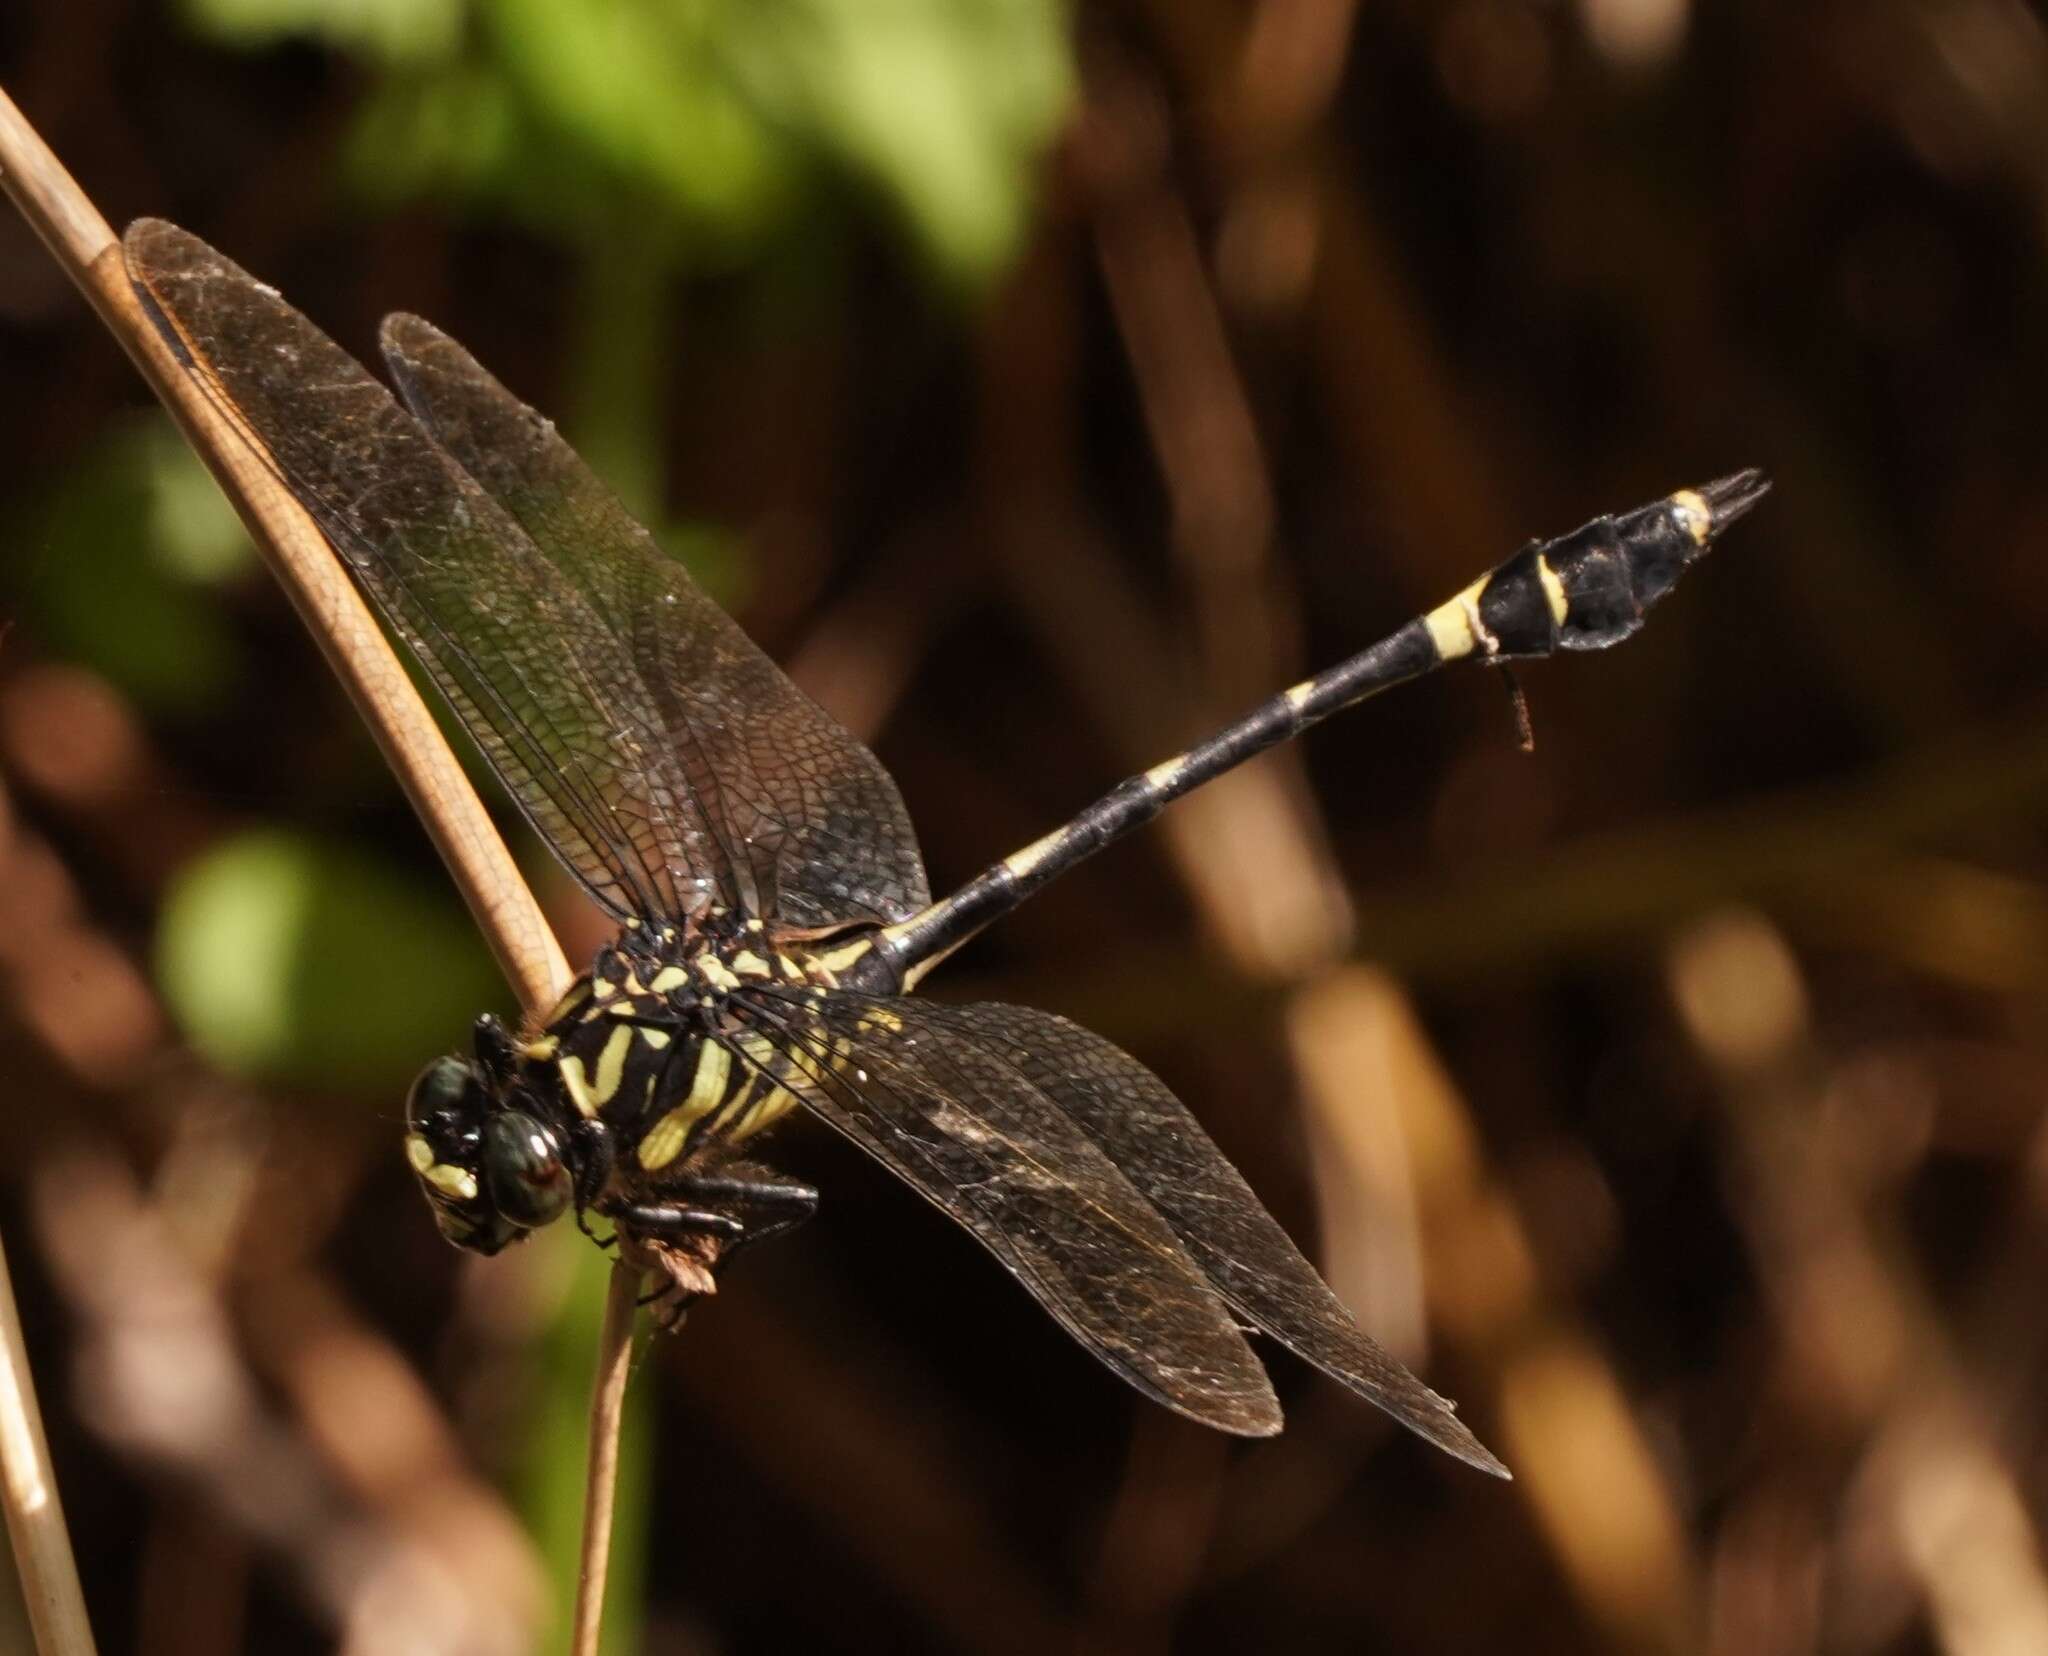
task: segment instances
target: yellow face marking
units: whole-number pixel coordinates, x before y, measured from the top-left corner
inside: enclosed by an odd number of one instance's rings
[[[620,1024],[612,1031],[599,1055],[592,1085],[592,1095],[600,1106],[609,1103],[618,1090],[622,1078],[626,1058],[634,1038],[634,1028],[627,1024]]]
[[[587,1118],[594,1118],[598,1113],[596,1105],[592,1099],[581,1058],[574,1056],[564,1056],[559,1059],[557,1067],[565,1088],[578,1112]]]
[[[1164,761],[1145,772],[1145,780],[1155,788],[1163,788],[1169,786],[1185,765],[1185,755],[1177,755],[1171,759]]]
[[[1569,611],[1569,599],[1562,581],[1545,557],[1538,556],[1536,561],[1538,574],[1547,600],[1554,624],[1561,627],[1565,624]]]
[[[1671,508],[1681,525],[1697,545],[1705,546],[1710,538],[1712,527],[1712,512],[1706,501],[1696,490],[1679,490],[1668,499]]]
[[[477,1181],[470,1171],[448,1164],[434,1164],[422,1170],[421,1177],[436,1189],[461,1201],[472,1201],[478,1193]]]
[[[538,1061],[544,1061],[554,1056],[559,1046],[558,1038],[553,1035],[546,1035],[521,1045],[518,1050],[523,1057]]]
[[[1314,681],[1310,680],[1299,683],[1289,688],[1284,694],[1290,707],[1298,711],[1311,699],[1315,689]]]
[[[599,1001],[607,1000],[618,992],[618,986],[609,980],[599,979],[594,981],[592,989],[593,997]]]
[[[408,1162],[416,1173],[423,1175],[435,1164],[435,1156],[431,1146],[424,1136],[417,1133],[407,1133],[404,1142],[404,1151]]]
[[[1424,623],[1441,659],[1445,661],[1455,660],[1472,653],[1479,646],[1481,634],[1477,626],[1477,600],[1489,577],[1484,577],[1451,599],[1432,610],[1424,617]]]
[[[731,957],[731,967],[734,972],[744,977],[767,978],[771,976],[770,964],[760,956],[750,951],[741,950]]]
[[[656,973],[648,986],[649,991],[656,994],[664,994],[684,986],[688,981],[688,974],[682,967],[672,965],[663,968]]]
[[[672,1034],[668,1031],[644,1026],[639,1029],[640,1038],[652,1049],[658,1051],[666,1049],[672,1042]]]
[[[739,979],[720,961],[714,956],[707,954],[699,958],[698,967],[700,975],[714,987],[728,992],[739,987]]]
[[[1059,845],[1063,838],[1063,830],[1055,830],[1005,859],[1004,866],[1014,877],[1023,878],[1048,857]]]

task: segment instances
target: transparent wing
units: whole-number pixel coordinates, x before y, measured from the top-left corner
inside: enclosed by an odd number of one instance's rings
[[[417,316],[395,315],[382,328],[384,354],[403,397],[436,438],[519,523],[539,550],[604,620],[629,657],[656,708],[693,812],[730,856],[746,910],[803,927],[860,919],[891,922],[925,907],[930,895],[912,827],[896,786],[873,755],[791,682],[657,544],[544,418],[513,396],[456,343]]]
[[[663,559],[681,586],[665,585],[643,566],[661,558],[629,518],[582,558],[585,572],[615,566],[639,576],[582,585],[388,391],[277,295],[191,235],[160,221],[139,221],[124,240],[130,272],[168,338],[215,401],[249,433],[443,691],[524,813],[599,902],[617,916],[690,917],[713,905],[761,914],[764,894],[794,891],[793,924],[890,915],[854,891],[844,912],[823,914],[834,889],[806,872],[785,889],[760,876],[761,858],[732,802],[755,785],[743,774],[723,793],[699,746],[685,753],[671,727],[673,692],[651,687],[640,662],[728,659],[738,630]],[[728,675],[698,708],[746,728],[761,718],[722,699],[755,691],[743,675]],[[773,840],[772,875],[783,869],[783,847],[822,845],[834,823],[805,820],[806,832]],[[808,776],[822,761],[798,742],[795,763]],[[669,645],[634,644],[628,634],[669,633]],[[790,698],[798,695],[757,652],[759,665]],[[908,853],[917,902],[924,890],[913,844]],[[698,627],[716,635],[706,645],[680,636]],[[888,796],[906,841],[909,831],[891,786]],[[846,798],[819,792],[828,809]]]
[[[974,1235],[1088,1351],[1141,1392],[1191,1418],[1241,1436],[1277,1433],[1282,1417],[1270,1383],[1222,1300],[1161,1217],[1109,1158],[1013,1065],[929,1018],[917,1003],[833,994],[820,999],[750,989],[728,1003],[754,1026],[733,1043],[739,1053]]]
[[[929,1018],[1010,1065],[1078,1124],[1162,1215],[1236,1316],[1274,1338],[1429,1441],[1482,1470],[1505,1476],[1506,1470],[1438,1396],[1366,1334],[1192,1115],[1156,1076],[1114,1044],[1071,1021],[1031,1007],[985,1003],[927,1008]]]

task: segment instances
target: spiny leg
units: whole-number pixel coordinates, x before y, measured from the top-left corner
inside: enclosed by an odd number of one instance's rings
[[[820,1200],[816,1187],[766,1171],[751,1169],[745,1172],[706,1173],[676,1179],[667,1190],[673,1200],[628,1204],[615,1211],[615,1220],[657,1240],[674,1242],[689,1237],[708,1237],[723,1243],[723,1254],[789,1231],[813,1216]]]

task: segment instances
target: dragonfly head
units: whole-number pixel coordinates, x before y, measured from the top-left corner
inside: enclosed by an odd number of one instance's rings
[[[406,1154],[445,1238],[457,1245],[489,1256],[560,1216],[572,1202],[574,1182],[555,1136],[545,1124],[502,1094],[486,1064],[450,1055],[433,1061],[416,1079],[407,1099]]]

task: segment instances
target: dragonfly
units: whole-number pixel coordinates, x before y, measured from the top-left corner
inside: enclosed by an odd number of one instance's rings
[[[1380,691],[1461,659],[1497,663],[1615,645],[1769,485],[1748,469],[1522,550],[1360,654],[1275,696],[1197,745],[1121,783],[1077,816],[935,902],[898,786],[873,754],[793,684],[635,520],[554,429],[430,322],[394,313],[379,335],[396,396],[282,298],[196,237],[164,221],[141,220],[123,238],[129,278],[184,368],[255,443],[448,702],[526,820],[619,930],[546,1015],[519,1028],[481,1016],[469,1051],[428,1064],[407,1098],[404,1150],[443,1236],[488,1255],[567,1215],[604,1221],[628,1259],[650,1271],[673,1321],[735,1250],[800,1225],[820,1196],[761,1157],[768,1130],[798,1111],[841,1134],[971,1234],[1083,1348],[1145,1396],[1204,1425],[1251,1438],[1278,1432],[1283,1412],[1246,1332],[1268,1336],[1434,1445],[1491,1474],[1508,1472],[1442,1398],[1367,1335],[1185,1106],[1139,1061],[1075,1022],[1025,1005],[939,1003],[911,993],[935,964],[1059,875],[1202,783]]]

